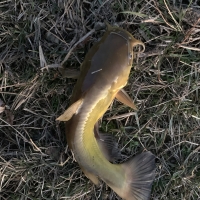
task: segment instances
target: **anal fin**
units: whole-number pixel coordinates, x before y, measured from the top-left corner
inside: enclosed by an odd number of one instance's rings
[[[101,151],[107,160],[111,162],[115,162],[117,160],[121,158],[120,148],[119,150],[118,145],[115,139],[111,134],[103,133],[99,133],[99,138],[96,138],[98,144]]]
[[[99,185],[99,180],[97,176],[93,174],[81,167],[82,170],[88,179],[90,179],[95,185]]]

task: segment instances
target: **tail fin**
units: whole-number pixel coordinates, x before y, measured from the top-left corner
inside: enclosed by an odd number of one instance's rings
[[[137,155],[128,161],[122,164],[122,168],[123,167],[125,171],[126,183],[124,187],[124,199],[129,200],[149,200],[151,191],[152,184],[155,176],[155,167],[156,169],[155,162],[155,156],[150,152],[145,152],[138,155]]]

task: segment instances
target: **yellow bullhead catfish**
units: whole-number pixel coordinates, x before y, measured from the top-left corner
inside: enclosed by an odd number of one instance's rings
[[[145,152],[140,154],[121,164],[111,164],[112,158],[117,152],[115,145],[110,138],[105,135],[98,132],[97,122],[104,114],[115,97],[120,101],[134,109],[136,108],[131,98],[121,89],[126,85],[132,65],[133,59],[133,47],[137,45],[145,45],[140,41],[136,40],[130,33],[122,29],[108,25],[108,29],[104,34],[101,40],[92,47],[87,54],[81,66],[81,72],[71,98],[71,106],[56,120],[66,121],[66,135],[68,144],[74,154],[76,160],[87,177],[95,184],[99,184],[99,178],[105,182],[110,187],[122,198],[128,200],[148,200],[150,196],[151,187],[155,174],[155,156],[149,152]]]

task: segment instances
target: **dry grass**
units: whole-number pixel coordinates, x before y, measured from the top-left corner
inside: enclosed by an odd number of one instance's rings
[[[100,38],[104,30],[104,20],[124,28],[133,33],[135,37],[145,42],[146,51],[135,60],[135,66],[130,76],[129,82],[125,89],[136,102],[139,110],[137,114],[133,113],[129,108],[114,102],[110,110],[105,114],[101,128],[116,135],[125,158],[145,149],[152,151],[157,157],[157,173],[152,192],[152,200],[200,200],[200,93],[200,8],[199,1],[175,1],[163,0],[159,1],[151,0],[124,1],[120,0],[104,1],[82,1],[78,0],[38,1],[8,1],[0,1],[0,100],[0,150],[0,199],[119,199],[104,183],[99,189],[93,185],[83,174],[66,146],[63,123],[58,124],[55,120],[67,107],[75,81],[60,74],[58,68],[65,58],[68,52],[71,52],[64,63],[65,67],[69,69],[78,69],[86,53],[95,41]],[[83,37],[91,31],[88,37]],[[74,43],[80,41],[74,48]]]

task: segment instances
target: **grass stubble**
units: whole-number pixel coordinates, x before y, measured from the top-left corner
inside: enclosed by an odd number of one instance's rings
[[[101,129],[116,136],[123,155],[123,161],[132,155],[148,149],[156,155],[157,170],[152,192],[151,199],[168,200],[196,200],[200,199],[200,100],[199,96],[200,82],[200,6],[197,1],[171,1],[167,0],[157,1],[123,1],[119,0],[111,1],[82,1],[78,0],[60,1],[0,1],[0,130],[0,199],[120,199],[104,184],[96,188],[83,174],[65,143],[64,124],[54,120],[66,109],[76,80],[68,78],[70,72],[78,69],[87,51],[102,35],[104,31],[104,20],[128,30],[137,38],[143,41],[146,46],[146,51],[137,56],[127,85],[125,89],[135,101],[138,107],[137,113],[115,101],[103,117]]]

